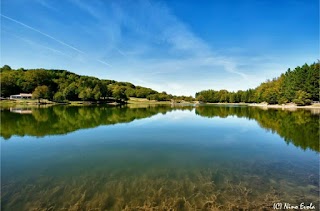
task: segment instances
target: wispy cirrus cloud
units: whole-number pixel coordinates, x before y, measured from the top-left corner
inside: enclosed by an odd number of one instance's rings
[[[59,43],[60,44],[69,48],[81,54],[83,54],[87,56],[89,56],[88,54],[81,50],[75,47],[60,40],[50,35],[35,28],[22,22],[8,16],[1,14],[0,15],[0,16],[13,22],[18,24],[22,26],[38,33]],[[110,64],[106,62],[99,59],[94,59],[97,61],[105,65],[111,66]]]
[[[42,35],[47,37],[59,43],[76,51],[80,53],[81,53],[85,54],[86,53],[82,51],[62,41],[51,36],[50,35],[43,32],[22,22],[7,16],[6,15],[0,14],[0,16],[9,20],[16,23],[21,25],[29,29],[41,34]]]
[[[210,8],[205,8],[201,5],[184,1],[182,8],[178,2],[151,0],[112,0],[108,1],[100,0],[89,1],[83,0],[52,1],[48,0],[34,0],[27,3],[23,1],[4,1],[1,18],[2,22],[1,30],[6,29],[31,45],[25,46],[11,38],[9,34],[4,33],[2,47],[6,53],[2,58],[4,63],[8,62],[21,67],[37,67],[39,63],[44,67],[61,67],[80,74],[92,75],[98,77],[130,82],[175,94],[184,94],[189,95],[203,89],[224,89],[233,90],[253,88],[266,79],[280,75],[286,68],[312,60],[315,52],[310,50],[309,43],[313,43],[315,39],[298,39],[294,37],[286,48],[276,46],[287,40],[287,36],[291,30],[290,26],[284,23],[293,24],[291,20],[280,24],[279,17],[283,16],[284,7],[274,12],[279,12],[274,19],[269,22],[263,16],[257,17],[260,21],[252,21],[251,16],[247,16],[228,3],[221,5],[233,10],[234,16],[240,18],[241,24],[235,24],[233,18],[219,13],[207,13],[215,10],[216,3],[212,3]],[[245,5],[265,14],[275,7],[265,8],[260,8],[259,4]],[[55,54],[44,54],[32,46],[39,46]],[[314,28],[311,24],[304,34],[313,35]],[[314,10],[311,6],[302,13],[314,15]],[[267,22],[272,28],[259,28],[260,24]],[[294,53],[293,42],[295,46],[299,41],[302,48],[296,47],[299,52]],[[192,22],[189,14],[188,5],[192,7]],[[61,52],[72,57],[60,57]],[[292,17],[300,21],[301,15]],[[200,11],[205,10],[207,15],[203,15]],[[30,55],[28,47],[33,49]],[[295,13],[289,12],[290,17]],[[307,24],[299,25],[303,28]],[[282,30],[288,26],[286,32]],[[294,34],[300,33],[295,30]]]
[[[3,29],[1,31],[6,33],[29,44],[31,45],[38,46],[42,48],[46,49],[57,54],[64,56],[70,59],[71,58],[72,58],[71,56],[61,51],[51,47],[46,46],[41,44],[25,38],[17,35],[13,33],[7,31]]]
[[[237,69],[237,64],[235,60],[225,55],[220,55],[213,50],[211,46],[194,33],[188,26],[177,18],[165,3],[153,1],[137,1],[133,4],[120,2],[114,2],[107,4],[97,1],[93,3],[87,1],[75,0],[70,1],[96,20],[101,28],[105,29],[105,33],[108,35],[112,34],[112,39],[109,39],[108,45],[122,55],[129,58],[129,62],[124,65],[122,60],[116,63],[115,68],[136,77],[130,78],[140,82],[139,77],[151,82],[156,77],[163,77],[170,81],[170,75],[175,74],[180,74],[181,78],[185,78],[185,73],[189,74],[196,74],[200,71],[208,72],[219,74],[223,71],[227,73],[241,78],[245,81],[250,81],[252,78],[247,74]],[[181,92],[183,84],[174,88],[181,87]]]

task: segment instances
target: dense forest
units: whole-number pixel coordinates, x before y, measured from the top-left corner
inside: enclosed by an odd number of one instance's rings
[[[5,64],[0,70],[1,84],[1,97],[8,97],[11,95],[21,93],[32,93],[32,97],[36,99],[47,99],[59,102],[83,100],[81,101],[92,101],[111,100],[127,101],[129,97],[146,98],[150,100],[163,101],[175,100],[176,101],[191,101],[195,100],[192,96],[174,96],[165,92],[158,92],[149,88],[134,85],[128,82],[119,82],[112,80],[102,80],[94,77],[86,76],[82,76],[63,70],[30,69],[26,70],[22,68],[15,70]],[[297,67],[293,70],[288,69],[287,72],[278,77],[263,83],[256,88],[243,91],[232,92],[225,90],[207,90],[196,93],[196,100],[204,102],[215,103],[237,103],[241,102],[250,103],[258,103],[265,102],[271,104],[282,104],[292,102],[298,105],[306,105],[310,104],[314,101],[319,101],[319,62],[310,65],[306,64],[301,67]]]
[[[174,96],[165,92],[160,93],[152,89],[134,85],[128,82],[119,82],[112,80],[102,80],[94,77],[86,76],[82,76],[63,70],[30,69],[26,70],[22,68],[15,70],[5,64],[0,70],[1,84],[1,97],[8,97],[11,95],[22,93],[32,93],[32,97],[36,99],[47,99],[59,102],[83,100],[84,101],[97,101],[101,100],[114,99],[123,101],[127,101],[129,97],[146,98],[150,100],[165,101],[173,99],[177,101],[185,100],[191,102],[194,98],[190,96]]]
[[[218,103],[237,103],[241,102],[252,103],[258,103],[265,102],[271,104],[283,104],[292,102],[298,105],[306,105],[311,104],[312,101],[319,101],[319,67],[320,69],[319,62],[309,65],[305,64],[301,67],[297,67],[293,70],[288,69],[287,72],[278,77],[260,84],[257,88],[244,91],[230,92],[226,90],[214,91],[216,90],[207,90],[196,93],[196,99],[203,102]]]

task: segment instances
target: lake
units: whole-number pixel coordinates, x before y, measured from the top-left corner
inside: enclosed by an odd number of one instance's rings
[[[319,205],[319,112],[300,109],[293,111],[274,109],[265,110],[246,106],[217,106],[175,107],[163,106],[129,106],[121,107],[99,106],[54,106],[43,108],[14,108],[1,110],[1,194],[2,210],[152,210],[171,210],[241,210],[273,209],[274,203],[290,203],[291,205],[310,204]]]

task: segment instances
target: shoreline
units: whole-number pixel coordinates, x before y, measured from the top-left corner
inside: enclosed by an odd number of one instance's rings
[[[297,108],[314,109],[320,109],[320,103],[316,103],[309,105],[303,106],[299,106],[293,103],[283,104],[282,105],[276,104],[258,103],[196,103],[197,106],[206,105],[234,105],[254,107],[267,108],[277,108],[292,109]]]
[[[178,105],[176,106],[186,105],[190,106],[191,105],[195,106],[208,105],[234,105],[265,108],[289,109],[301,109],[299,108],[308,109],[320,109],[320,103],[316,103],[309,105],[303,106],[299,106],[293,103],[284,104],[280,105],[278,104],[256,103],[200,103],[196,101],[194,102],[177,102],[173,103],[170,101],[162,101],[148,100],[144,98],[132,98],[127,101],[126,105],[127,104],[136,105]],[[43,100],[40,103],[36,100],[0,100],[0,107],[5,106],[14,106],[21,105],[28,106],[41,105],[39,106],[50,105],[102,105],[100,104],[109,105],[122,105],[117,102],[104,102],[100,101],[96,102],[92,101],[72,101],[60,103],[47,100]]]
[[[60,102],[56,102],[43,99],[39,104],[38,100],[1,100],[0,102],[0,106],[14,106],[19,105],[30,106],[30,105],[34,106],[53,105],[103,105],[101,104],[108,105],[122,105],[127,103],[125,103],[121,104],[121,103],[114,101],[107,102],[101,101],[76,101]]]
[[[291,109],[303,108],[306,109],[320,109],[320,103],[313,104],[304,106],[299,106],[295,104],[291,103],[292,104],[281,104],[283,105],[275,104],[271,104],[273,105],[267,104],[261,104],[251,103],[246,105],[249,105],[247,106],[254,107],[270,108],[274,108]]]

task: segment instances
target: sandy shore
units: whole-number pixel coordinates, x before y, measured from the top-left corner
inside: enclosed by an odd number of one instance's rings
[[[283,105],[275,104],[271,104],[273,105],[262,103],[259,104],[255,103],[250,103],[252,104],[248,104],[248,106],[259,107],[276,108],[288,108],[286,109],[295,108],[299,108],[316,109],[320,109],[320,103],[312,104],[313,105],[301,106],[297,106],[297,105],[292,103],[288,104],[281,104]]]

